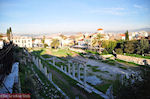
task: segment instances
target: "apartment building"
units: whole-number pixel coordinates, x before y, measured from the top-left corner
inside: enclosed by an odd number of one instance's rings
[[[32,38],[31,37],[21,36],[13,36],[13,43],[18,45],[20,47],[24,47],[31,48],[32,46]]]

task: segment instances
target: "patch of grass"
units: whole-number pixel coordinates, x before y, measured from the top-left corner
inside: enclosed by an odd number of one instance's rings
[[[99,55],[99,53],[94,51],[89,50],[85,50],[85,52],[95,54]]]
[[[136,54],[130,54],[126,53],[125,55],[127,56],[131,56],[141,58],[150,59],[150,56],[144,56]]]
[[[119,68],[126,70],[127,70],[127,68],[122,66],[119,66]]]
[[[140,65],[133,62],[128,62],[123,60],[117,59],[115,60],[122,63],[128,63],[139,66],[143,66],[145,65]]]
[[[57,56],[72,56],[73,55],[72,51],[71,51],[67,49],[55,49],[57,50],[54,49],[49,50],[51,51],[52,55]]]
[[[92,71],[95,72],[99,72],[106,73],[110,73],[107,71],[100,71],[102,70],[98,69],[97,70],[98,66],[91,66]]]
[[[102,60],[100,61],[111,65],[115,65],[115,61],[111,59],[106,59],[108,60]]]
[[[100,85],[93,86],[97,89],[98,89],[104,93],[105,93],[111,84],[109,83]]]
[[[49,55],[42,55],[42,57],[47,58],[51,58],[51,56]]]

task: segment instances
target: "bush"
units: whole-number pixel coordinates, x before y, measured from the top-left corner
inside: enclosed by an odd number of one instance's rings
[[[105,48],[102,53],[103,54],[108,54],[108,52]]]
[[[117,54],[122,54],[123,52],[124,51],[120,48],[118,48],[116,49],[115,50]]]

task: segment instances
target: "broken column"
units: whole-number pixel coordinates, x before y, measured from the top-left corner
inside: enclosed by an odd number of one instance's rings
[[[86,86],[86,67],[87,69],[86,64],[84,64],[84,79],[83,77],[84,83],[85,88]]]
[[[78,77],[79,82],[80,80],[80,67],[81,63],[80,65],[79,63],[77,71]]]
[[[68,73],[70,76],[70,63],[68,63]]]
[[[75,64],[73,62],[72,67],[72,75],[75,79]]]
[[[64,70],[64,72],[67,73],[67,69],[65,65]]]
[[[36,59],[36,66],[40,65],[38,63],[38,56]]]
[[[63,65],[61,65],[61,69],[63,72]]]
[[[53,57],[53,64],[55,67],[55,57]]]
[[[47,74],[47,67],[44,67],[44,72],[46,76]]]
[[[48,76],[48,78],[51,82],[52,80],[52,73],[49,73]]]
[[[38,68],[41,70],[43,69],[43,66],[40,59],[39,62]]]

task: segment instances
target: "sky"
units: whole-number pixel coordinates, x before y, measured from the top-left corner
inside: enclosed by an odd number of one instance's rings
[[[40,34],[45,33],[47,34],[61,32],[95,32],[99,28],[103,28],[105,32],[106,31],[113,30],[113,31],[128,30],[144,28],[150,28],[150,0],[0,0],[0,33],[6,33],[7,28],[11,27],[13,32],[13,33],[26,34]]]

